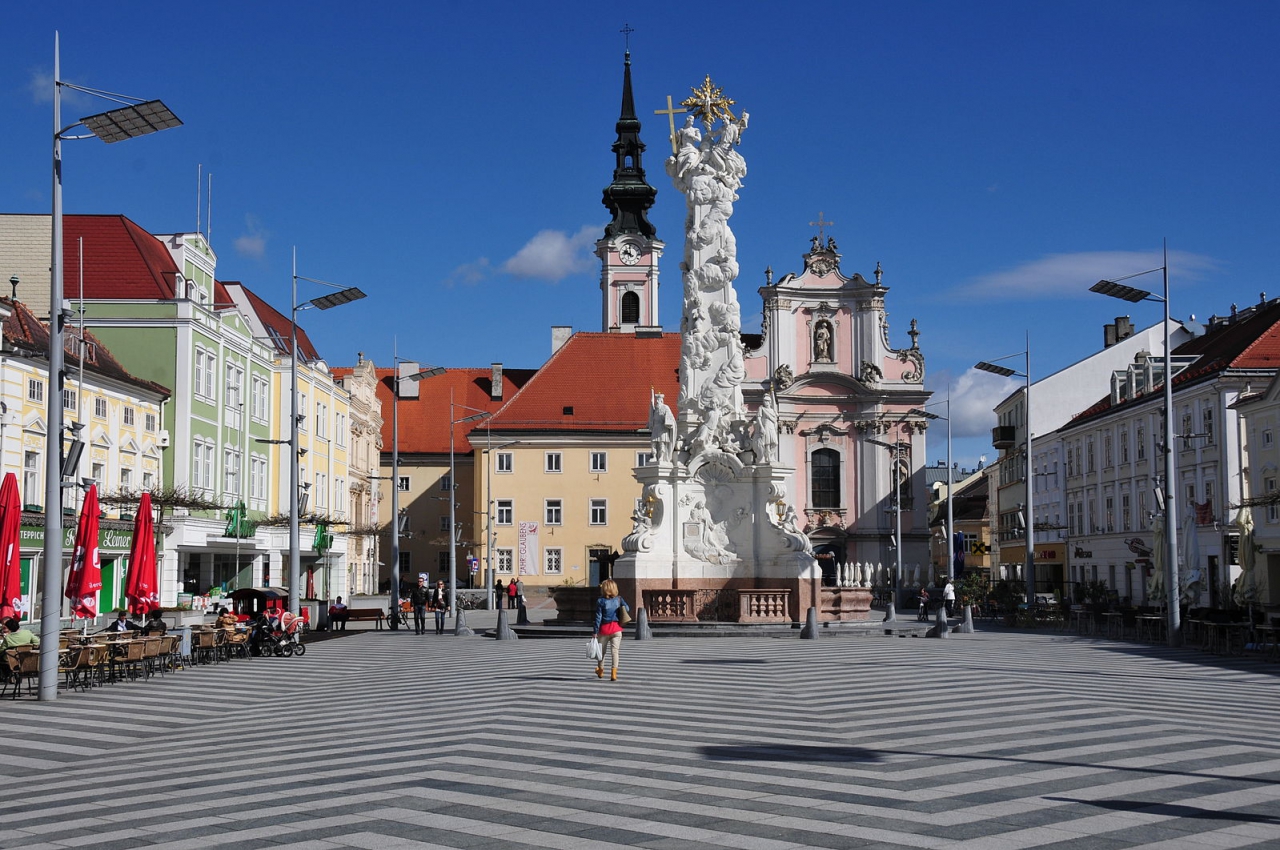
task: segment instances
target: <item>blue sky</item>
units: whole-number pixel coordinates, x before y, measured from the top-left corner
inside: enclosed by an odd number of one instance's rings
[[[391,3],[227,2],[203,5],[74,2],[9,4],[4,21],[6,63],[0,75],[0,211],[48,212],[53,33],[61,32],[64,80],[166,102],[187,123],[180,129],[108,147],[94,140],[67,144],[64,169],[67,212],[125,214],[155,233],[196,228],[196,164],[213,174],[212,238],[222,279],[242,281],[287,310],[293,245],[302,275],[362,287],[370,298],[331,312],[304,314],[307,330],[331,364],[353,363],[358,351],[387,364],[396,337],[401,355],[438,365],[538,366],[548,355],[552,324],[599,331],[598,267],[589,249],[607,221],[600,190],[609,182],[621,81],[624,23],[630,23],[634,81],[650,182],[660,191],[651,217],[666,243],[660,313],[668,330],[678,327],[683,203],[663,174],[666,122],[652,113],[708,75],[753,116],[741,148],[749,170],[733,220],[742,271],[737,283],[747,322],[758,322],[763,269],[798,272],[820,210],[841,248],[846,274],[883,265],[893,344],[906,347],[909,320],[918,319],[929,387],[942,395],[952,385],[956,460],[970,467],[989,448],[990,409],[1011,385],[971,369],[973,362],[1021,351],[1029,329],[1037,379],[1087,355],[1101,344],[1103,324],[1128,311],[1140,328],[1159,320],[1159,305],[1129,305],[1086,292],[1094,281],[1156,266],[1162,237],[1169,239],[1174,314],[1205,317],[1256,302],[1280,266],[1280,110],[1276,110],[1280,5],[1273,2],[840,2],[723,4],[560,2]],[[81,97],[64,105],[67,120],[110,107]],[[942,427],[930,430],[930,461],[945,456]]]

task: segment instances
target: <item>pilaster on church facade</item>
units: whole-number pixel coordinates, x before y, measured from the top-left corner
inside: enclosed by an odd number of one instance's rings
[[[748,382],[743,386],[747,404],[757,406],[767,392],[776,398],[780,427],[780,463],[798,470],[792,490],[806,532],[829,580],[837,563],[891,566],[898,561],[891,543],[895,529],[893,490],[900,489],[904,582],[909,582],[917,564],[927,573],[928,556],[927,501],[924,479],[926,419],[910,411],[924,407],[931,395],[923,387],[924,361],[914,321],[910,325],[908,346],[892,346],[882,271],[878,265],[871,281],[857,273],[844,275],[834,239],[813,238],[801,274],[787,274],[774,282],[771,269],[759,291],[763,301],[763,337],[758,348],[747,352]]]

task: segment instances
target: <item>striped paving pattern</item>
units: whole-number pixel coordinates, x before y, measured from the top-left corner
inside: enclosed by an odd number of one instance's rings
[[[515,642],[371,632],[313,644],[305,658],[242,661],[63,697],[51,705],[25,700],[0,705],[0,757],[11,769],[0,803],[0,848],[72,847],[577,848],[949,848],[957,850],[1280,847],[1280,667],[1071,637],[987,633],[944,641],[824,635],[818,642],[778,638],[626,641],[619,683],[597,680],[578,640],[527,640]]]

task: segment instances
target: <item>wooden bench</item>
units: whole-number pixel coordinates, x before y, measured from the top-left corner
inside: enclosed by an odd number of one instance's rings
[[[347,608],[345,612],[346,622],[361,621],[375,621],[377,629],[382,629],[385,617],[385,613],[382,609],[376,608]]]

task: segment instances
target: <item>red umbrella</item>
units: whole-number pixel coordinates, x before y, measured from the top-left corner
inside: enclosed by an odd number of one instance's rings
[[[80,516],[71,568],[65,593],[67,598],[72,600],[71,612],[73,618],[94,618],[98,613],[97,593],[102,587],[98,545],[99,529],[99,506],[95,484],[91,484],[86,493]]]
[[[159,605],[157,566],[154,535],[154,521],[150,494],[144,492],[138,506],[130,552],[129,569],[125,591],[126,602],[131,613],[141,616]]]
[[[21,507],[16,476],[12,471],[5,475],[0,491],[0,618],[12,617],[21,619],[24,605],[20,584],[20,548],[19,543]]]

